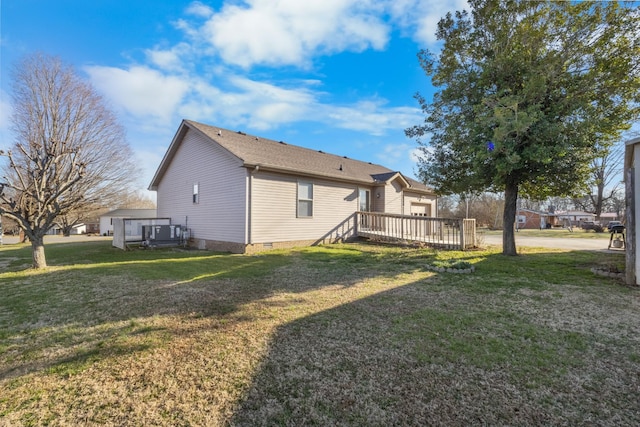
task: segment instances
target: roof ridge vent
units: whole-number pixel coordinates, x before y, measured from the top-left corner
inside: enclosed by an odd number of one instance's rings
[[[279,141],[280,144],[287,145],[284,141],[280,140],[282,141]]]
[[[246,135],[247,134],[241,131],[237,131],[238,134],[242,135]]]

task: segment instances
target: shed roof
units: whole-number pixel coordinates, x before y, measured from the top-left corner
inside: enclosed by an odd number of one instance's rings
[[[218,144],[242,161],[244,167],[253,168],[257,167],[261,170],[269,170],[306,176],[314,176],[373,185],[379,184],[399,174],[411,190],[432,194],[432,189],[417,181],[406,177],[400,173],[379,165],[306,148],[248,134],[212,126],[189,120],[183,120],[149,187],[150,190],[155,190],[187,130],[191,129],[200,133],[212,141]]]
[[[156,216],[156,209],[116,209],[105,213],[101,215],[101,217],[124,218],[152,218]]]

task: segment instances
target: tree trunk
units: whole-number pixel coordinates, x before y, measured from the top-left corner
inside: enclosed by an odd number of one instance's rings
[[[515,234],[514,230],[515,226],[517,205],[518,189],[518,185],[509,183],[505,187],[505,201],[503,215],[503,255],[508,255],[513,256],[517,255],[515,240]]]
[[[43,237],[34,237],[31,243],[32,244],[32,248],[33,268],[35,269],[46,268],[47,266],[44,248]]]
[[[600,219],[602,211],[604,195],[604,183],[598,183],[597,187],[597,191],[596,200],[594,204],[594,210],[595,216],[597,221],[600,221]]]

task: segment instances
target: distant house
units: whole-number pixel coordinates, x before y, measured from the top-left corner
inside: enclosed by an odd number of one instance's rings
[[[100,235],[113,235],[113,224],[114,219],[131,219],[152,218],[156,218],[156,209],[117,209],[105,213],[100,216]]]
[[[601,213],[600,217],[600,221],[603,226],[607,226],[607,224],[611,221],[617,221],[621,220],[620,216],[615,212],[608,212],[604,213]]]
[[[71,235],[77,235],[86,234],[87,232],[87,228],[86,224],[82,223],[74,225],[71,229],[70,232]],[[47,231],[48,236],[49,235],[61,235],[62,233],[62,228],[57,225],[55,225]]]
[[[554,226],[580,226],[583,222],[588,221],[595,221],[595,214],[587,212],[579,211],[557,211],[548,215],[548,222]]]
[[[436,197],[432,190],[423,184],[386,167],[259,137],[185,120],[180,125],[148,189],[157,192],[158,215],[190,230],[191,241],[197,247],[241,253],[259,251],[272,248],[308,245],[355,238],[355,212],[367,211],[432,217],[437,215]]]
[[[548,213],[534,210],[520,208],[517,212],[517,216],[516,225],[517,229],[543,229],[547,227],[549,214]]]

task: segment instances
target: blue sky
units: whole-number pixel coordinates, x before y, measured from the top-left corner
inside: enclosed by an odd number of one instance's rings
[[[139,189],[146,189],[182,118],[376,163],[415,177],[415,141],[405,138],[404,129],[424,120],[414,95],[418,91],[429,97],[433,90],[419,66],[416,55],[421,48],[437,49],[434,33],[438,19],[448,11],[465,8],[465,0],[220,0],[216,1],[144,0],[2,0],[0,6],[0,138],[0,149],[12,143],[8,128],[10,69],[24,55],[38,51],[57,56],[72,65],[98,89],[118,115],[142,168]]]

